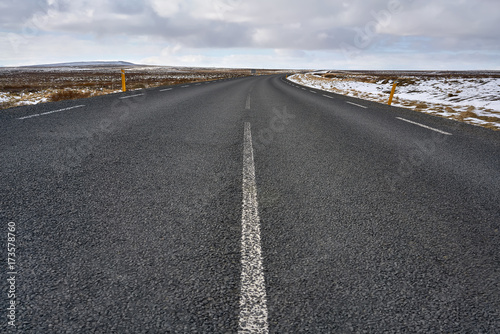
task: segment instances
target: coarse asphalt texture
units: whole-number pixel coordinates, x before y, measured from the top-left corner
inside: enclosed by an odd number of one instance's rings
[[[2,333],[238,333],[241,284],[242,186],[244,123],[251,124],[269,333],[388,333],[415,332],[500,333],[500,133],[489,130],[404,109],[303,87],[288,81],[283,74],[156,88],[84,99],[9,109],[0,112],[0,211],[2,255]],[[15,298],[8,298],[7,239],[9,222],[15,223]],[[6,308],[15,300],[15,327],[9,325]]]

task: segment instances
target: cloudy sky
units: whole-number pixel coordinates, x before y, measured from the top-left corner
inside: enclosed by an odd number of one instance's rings
[[[76,61],[121,60],[144,64],[195,66],[330,69],[472,69],[500,70],[500,0],[232,0],[0,0],[0,66],[12,66]]]

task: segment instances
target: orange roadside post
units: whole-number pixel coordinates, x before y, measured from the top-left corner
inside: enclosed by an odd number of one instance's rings
[[[388,105],[391,105],[392,103],[393,97],[396,89],[397,83],[397,81],[395,81],[393,85],[391,93],[389,98]]]
[[[125,92],[126,92],[126,85],[125,76],[125,72],[122,68],[121,70],[122,74],[121,73],[122,81],[122,91]]]

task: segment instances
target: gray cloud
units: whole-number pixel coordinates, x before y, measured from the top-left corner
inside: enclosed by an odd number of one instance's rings
[[[307,1],[287,0],[167,0],[85,0],[81,1],[63,0],[25,0],[21,1],[3,0],[0,4],[0,33],[39,36],[47,34],[60,34],[72,36],[76,40],[93,36],[99,39],[122,37],[132,39],[152,39],[163,44],[163,48],[173,44],[192,49],[232,49],[236,48],[259,49],[277,49],[301,52],[319,50],[345,53],[347,48],[351,55],[362,53],[393,53],[485,52],[498,55],[500,48],[500,22],[497,18],[500,10],[500,2],[493,0],[440,0],[429,2],[418,0],[374,0],[369,2],[358,0]]]

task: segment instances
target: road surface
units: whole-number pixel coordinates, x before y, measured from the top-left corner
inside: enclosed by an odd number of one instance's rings
[[[298,86],[277,75],[148,89],[86,99],[10,109],[0,113],[0,212],[3,267],[2,276],[2,332],[39,333],[324,333],[441,332],[487,333],[500,332],[500,133],[411,111]]]

